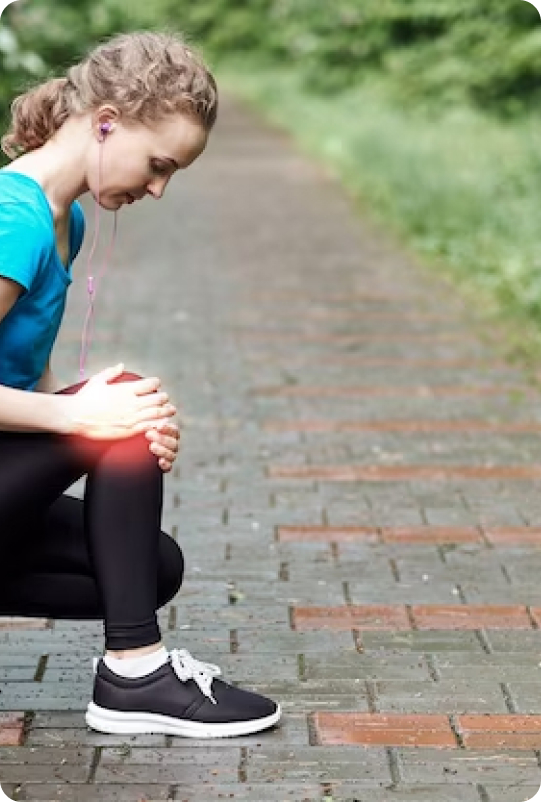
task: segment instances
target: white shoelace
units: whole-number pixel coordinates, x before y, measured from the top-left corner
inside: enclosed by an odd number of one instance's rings
[[[211,688],[213,677],[221,675],[221,669],[216,665],[199,661],[193,658],[189,651],[182,649],[172,649],[169,654],[172,666],[179,679],[184,682],[190,679],[194,680],[205,697],[210,699],[213,704],[217,704],[212,694]]]

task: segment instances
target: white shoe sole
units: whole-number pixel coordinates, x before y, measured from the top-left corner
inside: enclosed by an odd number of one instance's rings
[[[111,734],[163,734],[181,736],[191,738],[211,738],[230,737],[246,735],[258,732],[268,728],[277,723],[281,716],[281,709],[279,704],[275,713],[264,718],[232,723],[203,723],[180,719],[159,714],[148,713],[115,711],[103,708],[90,701],[84,718],[88,726],[100,732]]]

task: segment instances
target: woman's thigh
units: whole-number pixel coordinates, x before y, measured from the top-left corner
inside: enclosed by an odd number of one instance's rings
[[[16,536],[8,558],[12,571],[16,573],[37,572],[92,574],[84,530],[84,500],[63,493],[43,513],[35,513],[16,527]]]
[[[68,488],[89,471],[104,452],[120,441],[99,441],[72,435],[62,435],[51,432],[10,432],[0,431],[0,563],[2,558],[2,544],[9,531],[16,528],[30,517],[43,514]],[[82,382],[61,390],[60,394],[74,394],[86,383]],[[125,373],[114,381],[133,381],[141,377],[135,374]],[[129,439],[125,445],[129,449]]]
[[[65,491],[88,471],[89,467],[67,438],[50,433],[38,433],[0,432],[0,558],[2,551],[2,545],[11,531],[15,531],[28,520],[37,515],[42,515]]]
[[[84,526],[84,500],[64,494],[59,498],[41,515],[35,515],[23,526],[19,526],[13,547],[10,551],[8,563],[10,575],[15,577],[24,574],[73,574],[94,577],[94,571],[90,557]],[[184,564],[182,553],[175,541],[169,534],[159,530],[158,537],[158,583],[162,592],[166,592],[176,583],[180,586],[183,574]]]

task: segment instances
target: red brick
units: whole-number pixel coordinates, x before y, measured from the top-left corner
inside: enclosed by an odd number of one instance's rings
[[[0,630],[38,630],[47,629],[49,624],[49,619],[41,618],[19,617],[0,617]]]
[[[335,713],[319,712],[314,714],[313,719],[318,740],[321,745],[356,745],[405,746],[423,746],[443,748],[452,748],[458,746],[447,715],[412,715],[365,713]]]
[[[368,605],[360,606],[353,605],[340,607],[292,607],[292,620],[293,628],[297,630],[316,629],[322,628],[340,630],[358,629],[366,631],[371,630],[399,630],[410,629],[409,619],[405,608],[400,605]]]
[[[521,749],[532,750],[541,748],[541,716],[537,715],[462,715],[457,717],[457,728],[460,733],[465,746],[473,749],[494,748]]]
[[[384,543],[424,544],[482,542],[483,538],[479,531],[473,527],[469,528],[447,527],[435,527],[426,526],[422,527],[404,527],[382,528],[381,533]]]
[[[471,479],[488,480],[492,479],[511,480],[529,480],[541,478],[541,465],[462,466],[400,465],[368,465],[364,466],[352,465],[333,466],[323,465],[275,465],[268,468],[270,478],[286,478],[333,482],[408,481],[444,481],[452,479]]]
[[[502,732],[541,733],[541,715],[501,714],[462,714],[457,717],[458,726],[460,730],[469,731],[484,731],[491,732],[495,731]]]
[[[21,746],[23,742],[24,712],[0,713],[0,746]]]
[[[389,397],[394,398],[415,397],[424,398],[468,396],[505,395],[517,391],[530,396],[533,391],[528,388],[499,384],[493,386],[487,385],[420,385],[376,386],[369,384],[356,386],[344,386],[330,385],[312,386],[292,385],[255,388],[251,391],[251,395],[262,396],[295,397],[332,398],[351,397]]]
[[[484,533],[488,541],[496,546],[515,545],[541,545],[541,528],[529,527],[503,527],[501,528],[485,528]]]
[[[408,315],[401,314],[391,311],[369,310],[363,310],[362,315],[363,321],[369,320],[372,321],[392,322],[398,325],[406,323],[418,324],[420,322],[441,322],[445,317],[435,313],[416,312]],[[325,307],[317,309],[311,309],[303,310],[303,317],[315,320],[322,320],[329,319],[333,321],[340,320],[359,320],[360,316],[359,312],[355,310],[347,309]],[[289,314],[284,314],[283,308],[280,312],[280,318],[298,318],[298,310],[293,309],[289,310]],[[273,313],[273,318],[276,322],[277,317],[276,313]],[[446,320],[452,320],[452,318],[447,317]]]
[[[415,367],[440,369],[449,368],[488,370],[504,370],[509,368],[508,364],[495,362],[488,364],[482,361],[468,358],[418,358],[408,359],[404,357],[367,357],[356,354],[338,354],[318,354],[317,360],[318,364],[349,365],[368,368],[375,367],[379,368],[386,367]]]
[[[425,332],[399,331],[390,333],[385,332],[341,334],[325,332],[318,332],[314,333],[300,331],[256,330],[236,329],[235,336],[239,339],[246,341],[305,343],[314,343],[346,345],[369,342],[401,342],[405,341],[418,342],[454,342],[469,339],[470,335],[465,332]]]
[[[392,301],[392,297],[388,294],[369,292],[342,294],[326,294],[319,299],[304,291],[285,290],[281,291],[272,291],[250,292],[245,295],[251,307],[253,301],[262,302],[287,301],[299,301],[304,304],[311,305],[318,303],[324,304],[343,303],[348,305],[355,302],[367,302],[388,303]],[[403,302],[403,297],[401,296],[399,301]]]
[[[532,629],[532,624],[525,606],[517,605],[513,606],[481,605],[412,605],[411,610],[416,626],[423,630],[464,630],[488,628],[493,629]]]
[[[21,746],[23,743],[23,730],[22,726],[17,728],[5,728],[0,726],[0,746]]]
[[[359,541],[373,543],[381,541],[377,530],[373,527],[337,527],[315,526],[280,526],[277,531],[279,541],[286,542],[296,541],[301,542],[361,542]]]
[[[428,526],[412,527],[385,527],[380,530],[376,527],[358,526],[332,526],[306,525],[304,526],[278,526],[277,531],[277,539],[282,542],[323,542],[350,543],[361,542],[376,543],[382,541],[388,543],[421,544],[464,543],[483,542],[483,538],[480,532],[474,527],[432,527]]]
[[[369,432],[395,432],[408,434],[431,433],[464,433],[468,432],[498,434],[537,433],[541,431],[541,423],[533,422],[514,422],[496,423],[478,420],[384,420],[348,421],[317,419],[303,420],[268,420],[263,425],[264,430],[284,432],[288,431],[312,433]]]
[[[403,323],[411,323],[415,325],[421,322],[440,322],[445,319],[452,323],[455,318],[444,314],[417,311],[404,314],[391,310],[363,309],[362,314],[363,321],[370,320],[378,321],[378,320],[394,322],[398,324]],[[347,307],[315,306],[308,306],[302,310],[303,320],[309,319],[316,320],[359,320],[361,316],[358,310]],[[275,325],[278,321],[289,327],[291,319],[298,321],[299,311],[296,307],[281,307],[279,311],[274,308],[272,318]],[[246,320],[246,325],[250,325],[249,316]]]

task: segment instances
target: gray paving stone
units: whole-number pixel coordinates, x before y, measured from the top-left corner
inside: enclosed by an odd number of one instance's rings
[[[325,659],[314,658],[311,654],[305,657],[305,675],[307,679],[314,679],[321,680],[325,679],[334,680],[339,678],[360,679],[375,679],[424,680],[430,679],[430,668],[423,655],[414,655],[410,654],[400,657],[386,655],[378,657],[364,654],[352,655],[346,653],[330,656]]]
[[[405,786],[401,785],[380,789],[376,788],[356,787],[354,782],[350,783],[337,783],[333,785],[332,802],[480,802],[480,798],[476,788],[464,786],[453,788],[446,785],[434,785],[430,786],[418,785]]]
[[[483,648],[480,641],[474,632],[468,631],[411,631],[389,632],[363,631],[361,637],[365,655],[373,652],[386,654],[415,652],[432,653],[445,653],[449,651],[473,652],[483,654]],[[541,639],[539,641],[541,650]]]
[[[33,681],[37,667],[37,661],[33,667],[26,667],[14,666],[6,668],[4,667],[0,668],[0,683],[4,682],[17,681],[21,682],[24,681]]]
[[[20,786],[20,790],[17,798],[23,800],[34,800],[42,802],[54,800],[65,802],[134,802],[171,799],[171,785],[125,784],[109,784],[105,785],[95,784],[86,785],[74,782],[64,783],[48,783],[44,784],[23,782]]]
[[[32,748],[50,747],[61,748],[80,745],[90,747],[117,746],[128,746],[166,747],[166,735],[153,734],[129,736],[109,735],[92,730],[85,725],[84,718],[81,713],[73,714],[72,722],[74,726],[70,727],[36,726],[32,724],[25,739],[25,746]]]
[[[503,786],[499,787],[495,786],[487,786],[486,790],[487,792],[488,802],[529,802],[540,790],[540,785],[532,785],[528,787],[521,786],[519,790],[515,784],[511,785]]]
[[[411,604],[462,604],[457,586],[453,580],[444,580],[428,577],[425,583],[421,574],[418,581],[410,581],[390,583],[379,582],[373,586],[361,584],[354,581],[348,582],[349,597],[352,603],[360,605],[367,604],[379,604],[383,605],[390,604],[400,605]]]
[[[339,750],[327,747],[314,746],[308,748],[296,747],[287,750],[267,747],[263,745],[250,751],[247,761],[247,778],[249,782],[273,782],[282,780],[293,781],[305,780],[309,782],[332,782],[343,779],[355,780],[360,786],[364,783],[373,784],[389,782],[390,778],[386,750],[343,747]]]
[[[511,680],[508,684],[508,689],[517,712],[525,714],[537,714],[541,713],[541,679],[533,682],[521,681],[523,675],[519,675],[521,679]]]
[[[538,653],[541,661],[541,630],[502,631],[494,630],[488,630],[485,634],[488,642],[492,650],[496,652],[533,652]]]
[[[509,713],[500,685],[496,682],[490,683],[478,679],[467,681],[447,681],[439,682],[423,681],[377,681],[373,683],[375,705],[377,710],[383,712],[428,713],[438,714],[447,713]]]
[[[308,631],[304,632],[294,631],[267,631],[242,629],[237,631],[238,645],[238,654],[284,654],[293,653],[297,654],[316,653],[332,654],[334,652],[342,652],[355,651],[356,647],[350,632]]]
[[[482,751],[468,750],[452,750],[402,749],[397,751],[401,772],[406,783],[436,784],[447,783],[454,785],[471,784],[475,785],[480,784],[487,787],[493,786],[512,785],[517,789],[523,786],[528,788],[541,782],[541,770],[533,753],[512,751],[499,752],[495,750]]]
[[[449,652],[444,656],[434,655],[434,664],[437,671],[442,680],[467,679],[482,675],[484,681],[507,682],[520,681],[541,682],[541,662],[538,655],[520,652],[508,653],[496,653],[489,655],[477,655],[469,653]]]
[[[73,748],[67,747],[60,753],[58,749],[54,747],[29,748],[25,747],[0,747],[0,755],[1,777],[2,782],[15,784],[53,781],[74,782],[85,782],[88,778],[94,750],[90,748],[81,747]]]

